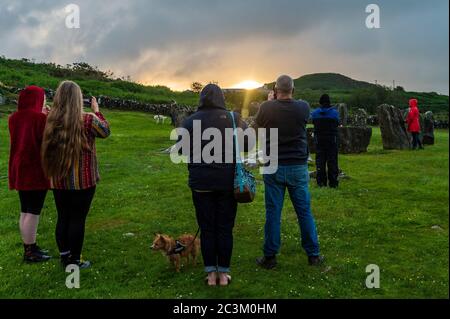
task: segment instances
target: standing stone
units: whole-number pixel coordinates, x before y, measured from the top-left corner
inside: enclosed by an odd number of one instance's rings
[[[338,127],[338,134],[339,154],[358,154],[367,152],[371,140],[372,134],[372,128],[368,126],[364,127],[348,127]],[[308,142],[309,152],[312,154],[316,153],[316,148],[314,136],[314,129],[310,127],[307,131]]]
[[[366,153],[370,144],[371,139],[372,135],[372,128],[367,126],[362,126],[358,127],[343,127],[339,128],[339,152],[342,154],[355,154]]]
[[[249,116],[251,117],[243,118],[243,120],[247,125],[250,128],[256,128],[256,117],[254,116]]]
[[[4,105],[6,103],[6,99],[0,94],[0,105]]]
[[[402,110],[403,118],[404,121],[406,121],[408,117],[410,110],[409,108]]]
[[[308,150],[310,154],[315,154],[316,152],[316,147],[314,135],[314,128],[307,128],[307,134]]]
[[[433,114],[430,110],[429,112],[426,112],[424,118],[424,122],[422,130],[423,134],[423,144],[428,145],[433,145],[435,144],[434,125],[434,119]]]
[[[363,109],[359,109],[355,112],[354,117],[354,125],[357,127],[367,127],[368,125],[368,116],[367,112]]]
[[[405,123],[403,117],[403,112],[399,109],[391,105],[383,104],[378,107],[377,111],[378,115],[378,119],[381,131],[382,136],[383,146],[385,150],[405,150],[411,148],[411,143],[410,136],[407,131]]]
[[[340,117],[340,125],[345,126],[349,125],[348,124],[348,109],[346,104],[342,103],[340,104],[338,104],[338,110]]]
[[[368,124],[371,126],[378,126],[379,122],[378,124],[378,117],[375,115],[371,115],[369,116],[368,117]]]

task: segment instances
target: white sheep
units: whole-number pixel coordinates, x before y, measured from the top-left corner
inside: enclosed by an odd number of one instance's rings
[[[154,116],[154,120],[155,120],[157,124],[165,124],[165,120],[169,119],[168,118],[168,117],[161,115],[156,115]]]

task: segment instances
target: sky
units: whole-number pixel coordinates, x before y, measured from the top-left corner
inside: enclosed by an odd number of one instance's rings
[[[114,72],[116,76],[130,76],[133,81],[153,85],[166,85],[176,90],[186,90],[194,80],[204,83],[213,81],[224,87],[233,87],[244,81],[273,82],[279,74],[288,74],[296,78],[306,74],[328,72],[340,73],[356,79],[392,86],[392,81],[408,90],[431,91],[448,94],[449,90],[449,0],[422,1],[418,0],[172,0],[71,0],[64,1],[48,0],[0,0],[0,54],[10,58],[26,58],[61,64],[83,61]],[[380,7],[381,29],[366,28],[366,6],[373,3]],[[80,29],[67,29],[65,6],[76,3],[80,9]]]

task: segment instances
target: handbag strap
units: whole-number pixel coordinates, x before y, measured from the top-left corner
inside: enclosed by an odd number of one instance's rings
[[[235,147],[236,155],[237,177],[239,185],[240,191],[241,192],[245,191],[244,190],[244,184],[242,168],[242,160],[240,154],[240,150],[237,132],[236,120],[235,119],[234,112],[230,112],[232,118],[233,126],[233,134]]]
[[[233,134],[235,146],[236,156],[236,160],[238,164],[241,164],[242,162],[240,154],[240,150],[237,133],[237,127],[235,119],[234,112],[230,112],[232,118],[233,126]]]

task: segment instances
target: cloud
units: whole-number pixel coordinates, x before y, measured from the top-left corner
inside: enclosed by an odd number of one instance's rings
[[[74,0],[81,8],[81,29],[71,31],[64,26],[64,3],[52,0],[16,1],[0,0],[0,54],[16,58],[27,57],[64,64],[82,60],[113,71],[119,75],[130,75],[133,79],[152,84],[169,84],[178,89],[187,88],[190,82],[218,80],[224,87],[251,78],[261,82],[272,81],[279,73],[288,73],[294,76],[316,72],[339,72],[360,79],[371,81],[390,82],[395,79],[408,89],[441,91],[448,93],[448,0],[434,0],[433,5],[419,0],[380,1],[382,30],[370,30],[365,27],[365,3],[359,0],[336,1],[328,0],[248,0],[244,1],[196,0],[130,0],[126,1]]]

